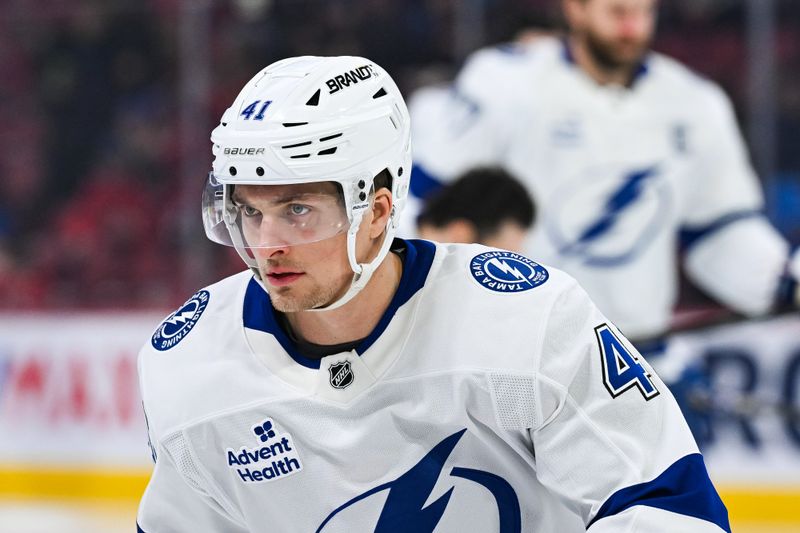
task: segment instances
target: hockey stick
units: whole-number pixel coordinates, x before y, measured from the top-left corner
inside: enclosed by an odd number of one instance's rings
[[[690,406],[699,414],[708,414],[727,415],[733,417],[754,417],[765,411],[770,411],[793,424],[800,423],[800,406],[790,402],[771,399],[755,393],[746,393],[727,389],[717,390],[698,385],[686,392],[686,399]],[[787,316],[800,316],[800,309],[785,308],[759,317],[747,317],[719,307],[715,307],[683,312],[673,321],[673,325],[665,337],[670,338],[675,335],[695,332],[703,330],[709,331],[731,325],[760,323]]]

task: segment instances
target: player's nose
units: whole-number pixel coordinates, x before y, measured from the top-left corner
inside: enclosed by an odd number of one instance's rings
[[[619,33],[621,38],[636,39],[643,38],[649,30],[650,24],[650,16],[645,13],[637,11],[626,13],[620,17],[619,24]]]
[[[290,232],[280,218],[272,215],[263,215],[258,228],[258,237],[260,242],[266,247],[282,247],[288,245],[291,237]]]
[[[257,238],[259,245],[253,248],[254,253],[258,259],[268,259],[278,255],[286,254],[290,247],[288,236],[281,229],[280,224],[268,216],[264,216],[258,228],[258,234]]]

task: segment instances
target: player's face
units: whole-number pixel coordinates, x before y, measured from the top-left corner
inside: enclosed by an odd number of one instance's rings
[[[288,244],[250,249],[257,262],[260,275],[269,293],[272,304],[276,310],[287,313],[307,310],[326,305],[340,298],[350,286],[353,275],[347,256],[347,232],[343,231],[324,239],[304,244]],[[268,213],[276,205],[296,197],[327,195],[343,209],[343,201],[336,185],[329,182],[312,184],[275,186],[237,185],[233,198],[237,204],[249,207],[251,212]],[[358,260],[362,262],[373,255],[371,235],[373,218],[373,210],[366,210],[357,237]],[[261,241],[279,242],[282,235],[265,235],[275,228],[264,215],[260,221]]]
[[[652,40],[656,18],[657,0],[567,0],[567,13],[573,34],[585,44],[588,51],[598,66],[607,69],[630,68],[636,65],[646,52]]]
[[[331,237],[305,244],[293,244],[279,232],[286,230],[265,214],[275,212],[277,206],[287,206],[289,211],[298,210],[294,205],[306,205],[303,199],[313,194],[315,198],[329,197],[329,203],[343,210],[342,199],[335,184],[329,182],[298,185],[277,185],[273,186],[239,185],[235,188],[234,201],[241,206],[246,206],[249,213],[262,216],[243,223],[251,226],[250,233],[259,233],[263,242],[273,242],[271,247],[254,248],[250,250],[257,261],[260,276],[269,293],[274,308],[282,312],[295,312],[321,306],[333,300],[339,293],[341,288],[349,285],[352,275],[346,252],[346,232],[340,232]],[[279,209],[282,213],[288,209]]]

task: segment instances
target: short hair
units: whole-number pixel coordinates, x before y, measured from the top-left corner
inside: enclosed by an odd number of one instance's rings
[[[387,188],[391,193],[393,180],[392,176],[388,169],[384,169],[373,177],[372,193],[376,192],[382,188]],[[344,206],[344,194],[342,185],[338,182],[333,182],[336,184],[339,195],[339,198]]]
[[[392,185],[393,179],[391,174],[388,169],[384,169],[376,175],[373,180],[373,190],[376,191],[380,190],[382,188],[386,188],[392,191]]]
[[[535,218],[535,205],[530,195],[522,184],[507,171],[499,167],[480,167],[469,171],[437,191],[426,200],[417,220],[418,225],[430,225],[441,228],[457,219],[464,219],[474,224],[480,240],[496,232],[505,221],[512,221],[527,229],[532,226]]]

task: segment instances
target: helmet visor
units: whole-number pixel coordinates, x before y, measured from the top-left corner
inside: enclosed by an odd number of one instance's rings
[[[275,248],[313,243],[330,238],[346,230],[350,227],[340,186],[334,182],[279,185],[222,185],[210,174],[203,196],[203,211],[204,227],[209,238],[217,243],[247,249]]]

